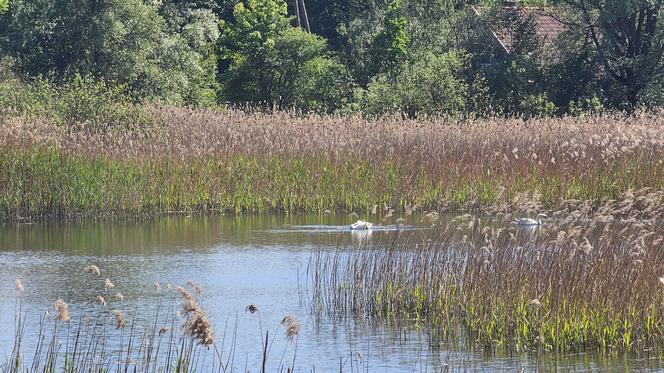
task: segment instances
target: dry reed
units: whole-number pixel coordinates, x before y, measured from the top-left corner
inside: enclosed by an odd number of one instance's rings
[[[95,265],[87,265],[84,270],[85,272],[94,274],[98,276],[100,275],[100,269]]]
[[[57,315],[56,314],[56,319],[66,322],[70,320],[69,308],[68,304],[61,299],[58,299],[54,304],[53,306],[56,311]]]
[[[355,210],[374,211],[373,206],[394,206],[397,211],[484,206],[496,203],[518,204],[518,193],[537,191],[544,206],[553,207],[562,199],[609,200],[630,188],[664,189],[664,129],[661,112],[576,118],[526,120],[493,118],[453,124],[442,119],[407,120],[395,117],[372,120],[356,117],[299,116],[282,112],[267,114],[163,107],[148,109],[161,125],[149,129],[129,131],[98,130],[85,127],[63,128],[39,118],[4,117],[0,126],[0,166],[11,171],[0,176],[3,218],[98,214],[103,215],[136,214],[183,210],[228,211],[298,211]],[[86,185],[85,192],[75,188],[55,188],[63,183]],[[17,189],[16,178],[24,179],[22,190]],[[72,201],[62,206],[51,201]]]
[[[195,298],[187,290],[180,286],[176,286],[176,289],[183,299],[182,310],[186,318],[182,326],[186,333],[192,337],[198,343],[206,347],[214,343],[214,338],[212,325],[206,313]],[[190,280],[188,284],[196,289],[200,289],[199,287],[194,285]]]
[[[125,327],[126,326],[126,322],[124,314],[121,310],[112,310],[112,314],[115,318],[115,325],[116,329],[121,329]]]
[[[628,190],[617,198],[596,206],[590,201],[566,200],[546,213],[551,217],[539,228],[523,228],[511,223],[516,214],[536,214],[532,209],[536,201],[523,199],[518,209],[512,212],[496,211],[492,217],[467,214],[439,224],[431,231],[420,233],[401,232],[388,243],[355,251],[319,252],[312,258],[312,285],[315,310],[321,309],[340,314],[357,314],[393,320],[413,318],[427,322],[435,339],[520,350],[534,348],[542,350],[569,351],[597,350],[602,351],[641,350],[664,346],[664,293],[662,289],[664,264],[664,192],[645,189],[638,191]]]

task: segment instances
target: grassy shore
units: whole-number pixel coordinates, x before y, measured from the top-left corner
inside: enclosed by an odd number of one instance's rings
[[[250,114],[232,110],[223,111],[145,107],[156,124],[139,126],[106,126],[96,121],[65,125],[36,116],[0,115],[0,219],[7,220],[58,217],[90,217],[147,216],[161,213],[205,211],[232,212],[277,212],[368,211],[376,204],[388,204],[396,208],[455,209],[514,203],[522,193],[536,193],[542,206],[555,206],[561,199],[608,200],[631,188],[664,189],[664,128],[661,114],[530,120],[526,122],[516,119],[484,119],[452,124],[441,119],[411,121],[395,117],[373,120],[356,117],[297,116],[290,113]]]

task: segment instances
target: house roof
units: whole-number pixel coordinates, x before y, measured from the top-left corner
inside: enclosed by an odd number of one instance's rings
[[[509,7],[508,11],[513,11],[517,12],[524,17],[532,16],[536,26],[535,31],[537,35],[543,42],[546,47],[552,47],[557,37],[565,30],[565,26],[561,20],[555,16],[554,12],[551,8],[531,7]],[[492,30],[493,35],[508,54],[512,52],[513,40],[513,34],[508,30]],[[477,15],[481,15],[491,9],[487,7],[472,7]]]

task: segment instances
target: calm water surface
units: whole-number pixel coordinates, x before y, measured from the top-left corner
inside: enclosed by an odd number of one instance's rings
[[[325,317],[314,319],[309,311],[306,294],[307,265],[313,249],[357,248],[361,243],[386,240],[396,234],[397,226],[385,223],[370,233],[352,233],[345,227],[356,219],[349,215],[246,216],[220,216],[169,217],[143,222],[45,223],[0,225],[0,363],[5,361],[13,346],[15,308],[18,302],[13,280],[20,277],[25,288],[21,303],[28,316],[25,336],[27,351],[36,338],[39,319],[59,297],[68,302],[73,316],[95,312],[94,297],[104,293],[103,279],[110,278],[126,299],[122,302],[109,302],[108,307],[124,309],[129,319],[139,325],[148,325],[156,303],[165,295],[155,289],[154,283],[183,285],[190,280],[203,287],[202,303],[214,325],[217,339],[229,339],[233,331],[238,330],[233,363],[234,371],[259,371],[261,352],[260,330],[269,330],[275,340],[270,352],[275,370],[284,350],[288,350],[287,359],[292,357],[292,346],[285,337],[280,322],[285,315],[294,314],[303,325],[298,339],[297,362],[298,371],[339,371],[340,360],[345,371],[392,372],[409,371],[430,372],[443,370],[446,363],[455,370],[472,371],[608,371],[655,370],[663,366],[661,360],[647,357],[610,358],[587,355],[537,357],[532,355],[500,356],[444,348],[431,351],[426,332],[413,325],[398,328],[372,324],[365,320],[340,321]],[[400,230],[410,230],[415,237],[429,227],[422,217],[410,216]],[[82,272],[87,264],[95,264],[103,270],[100,278]],[[244,311],[248,304],[258,305],[261,319]]]

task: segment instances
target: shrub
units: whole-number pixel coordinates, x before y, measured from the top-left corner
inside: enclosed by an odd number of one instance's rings
[[[29,80],[23,80],[16,76],[10,76],[0,82],[0,107],[11,114],[45,117],[60,125],[69,127],[90,126],[96,129],[107,129],[113,127],[129,128],[150,126],[154,123],[154,119],[147,115],[139,105],[132,103],[128,97],[123,94],[124,87],[118,85],[110,86],[103,82],[97,81],[88,76],[75,75],[72,79],[60,84],[56,84],[42,77]]]

